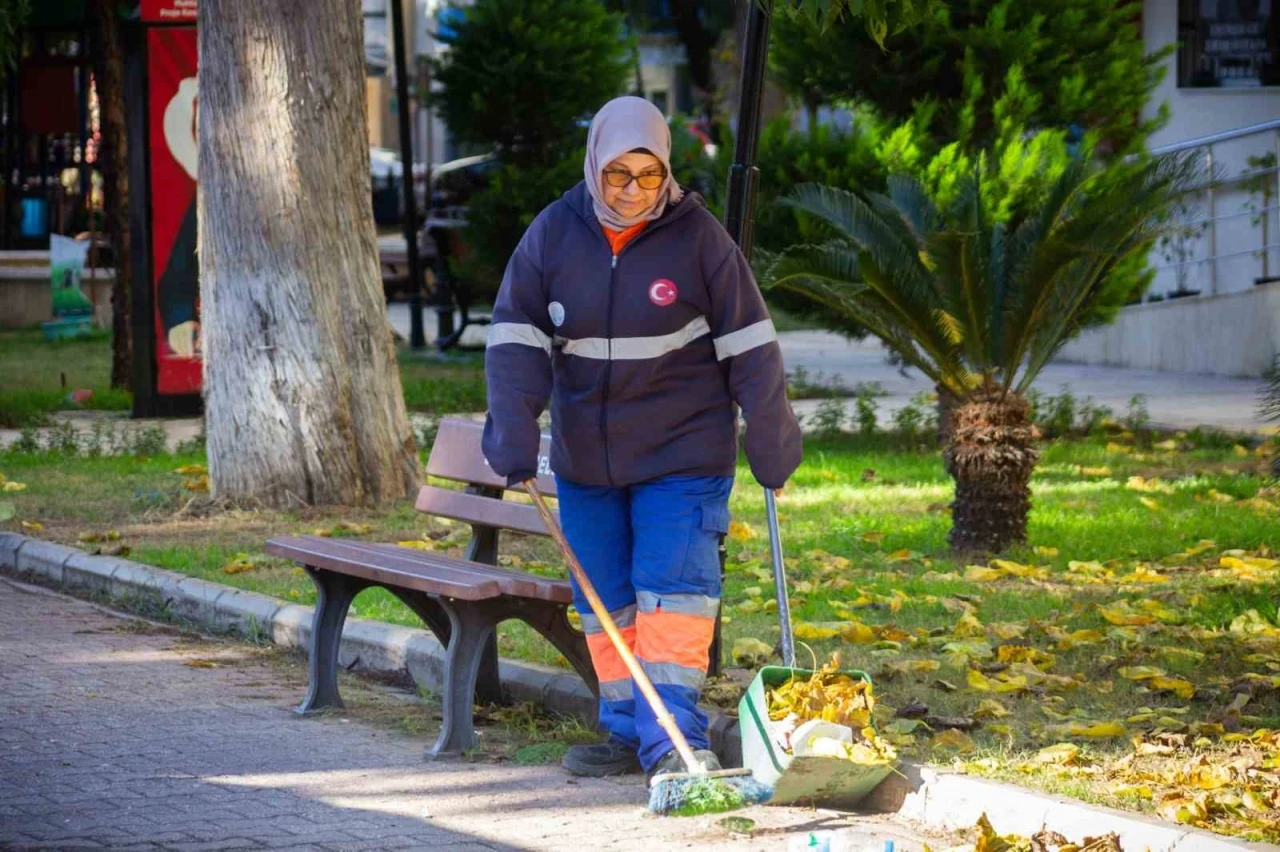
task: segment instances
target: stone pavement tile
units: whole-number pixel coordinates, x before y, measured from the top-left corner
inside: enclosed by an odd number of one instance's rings
[[[44,592],[38,594],[0,579],[0,719],[4,720],[0,752],[0,806],[7,808],[1,843],[61,848],[56,838],[90,837],[98,828],[112,847],[207,850],[262,849],[440,849],[455,852],[525,852],[548,849],[654,852],[689,847],[689,836],[707,849],[774,850],[785,845],[786,827],[811,821],[811,812],[773,808],[750,816],[778,831],[767,843],[726,839],[709,820],[665,821],[646,817],[640,780],[568,782],[559,768],[422,761],[427,739],[366,727],[354,715],[301,719],[292,713],[302,690],[295,685],[268,700],[238,689],[246,680],[275,680],[279,674],[234,645],[192,651],[192,643],[169,632],[115,631],[116,620],[87,604]],[[227,666],[198,670],[183,663],[205,652],[227,657]],[[103,700],[86,700],[79,684],[88,679]],[[903,842],[902,852],[916,852],[921,847]]]
[[[189,844],[184,843],[177,846],[186,852],[226,852],[230,850],[253,849],[261,848],[261,842],[243,837],[236,837],[213,841],[203,841]]]

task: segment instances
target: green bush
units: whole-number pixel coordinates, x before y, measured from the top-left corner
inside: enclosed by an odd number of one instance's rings
[[[464,9],[453,34],[443,39],[450,47],[432,66],[441,89],[430,98],[458,142],[475,149],[496,151],[503,164],[487,187],[469,201],[465,255],[455,259],[454,272],[475,291],[492,293],[519,238],[537,213],[580,180],[585,134],[582,121],[622,90],[629,71],[629,43],[623,36],[623,19],[594,0],[480,0]]]
[[[551,166],[567,156],[566,143],[579,136],[578,122],[621,91],[629,71],[627,40],[623,36],[623,19],[594,0],[481,0],[460,9],[462,17],[452,34],[441,38],[450,48],[432,63],[434,78],[441,88],[430,99],[456,139],[464,144],[496,149],[506,162],[532,166]]]
[[[922,104],[934,105],[927,132],[941,143],[959,140],[980,147],[992,144],[999,132],[995,100],[1010,67],[1022,67],[1036,104],[1027,119],[1034,127],[1093,131],[1113,152],[1137,149],[1165,119],[1165,112],[1144,121],[1141,112],[1163,75],[1163,65],[1173,46],[1147,54],[1139,24],[1142,3],[1138,0],[956,0],[935,6],[922,23],[889,38],[884,51],[854,22],[829,23],[783,11],[773,17],[770,60],[776,80],[803,105],[861,103],[894,122],[906,121]]]
[[[528,168],[508,164],[495,171],[489,185],[473,197],[468,210],[467,239],[468,254],[457,261],[456,271],[463,280],[479,284],[486,290],[495,290],[502,277],[507,262],[524,232],[540,211],[581,180],[584,151],[580,145],[573,148],[559,161],[546,167]]]

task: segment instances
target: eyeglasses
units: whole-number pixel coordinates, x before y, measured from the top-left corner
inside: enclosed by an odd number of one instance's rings
[[[603,172],[606,182],[611,186],[617,188],[625,188],[634,180],[640,189],[650,191],[660,188],[666,177],[665,171],[656,173],[646,172],[636,176],[625,170],[608,169]]]

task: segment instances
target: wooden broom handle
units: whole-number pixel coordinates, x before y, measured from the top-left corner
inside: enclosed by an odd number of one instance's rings
[[[668,735],[690,774],[704,775],[708,772],[697,759],[675,720],[620,632],[614,620],[585,573],[564,536],[559,524],[549,508],[534,479],[523,482],[548,530],[560,549],[570,572],[580,587],[590,606],[653,712],[658,723]]]

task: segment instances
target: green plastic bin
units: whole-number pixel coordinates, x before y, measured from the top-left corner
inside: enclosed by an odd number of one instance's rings
[[[868,766],[834,758],[805,756],[797,758],[778,747],[769,732],[770,725],[765,694],[767,688],[785,683],[791,676],[807,677],[813,675],[813,670],[766,666],[759,671],[738,705],[744,767],[750,769],[756,779],[771,786],[774,791],[771,803],[782,805],[796,804],[848,809],[853,807],[895,770],[892,764]],[[872,682],[865,673],[854,669],[839,672],[856,680]]]

